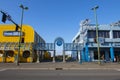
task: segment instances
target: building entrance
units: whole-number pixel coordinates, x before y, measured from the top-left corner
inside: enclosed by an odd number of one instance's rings
[[[100,59],[103,60],[105,59],[105,51],[100,51]],[[94,60],[98,60],[98,52],[96,51],[94,51]]]

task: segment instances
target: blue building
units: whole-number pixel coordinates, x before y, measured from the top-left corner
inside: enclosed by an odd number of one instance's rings
[[[100,59],[102,60],[115,62],[113,61],[119,61],[120,57],[120,21],[117,22],[109,25],[98,25],[98,37],[99,43],[100,55]],[[78,54],[78,59],[80,59],[88,62],[93,61],[98,61],[98,50],[97,48],[98,46],[96,42],[96,25],[92,24],[91,25],[88,19],[87,19],[83,21],[81,21],[80,28],[78,32],[75,36],[72,41],[74,43],[79,43],[83,44],[83,48],[80,52],[80,54]],[[73,54],[77,54],[77,52],[73,52]]]

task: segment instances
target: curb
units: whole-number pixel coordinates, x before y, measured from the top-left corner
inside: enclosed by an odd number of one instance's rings
[[[0,71],[11,70],[115,70],[120,71],[120,69],[118,68],[1,68]]]

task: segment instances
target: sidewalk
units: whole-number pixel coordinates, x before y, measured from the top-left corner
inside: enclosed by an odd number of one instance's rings
[[[50,62],[45,62],[41,63],[20,63],[20,64],[18,67],[16,63],[0,63],[0,69],[33,69],[48,70],[58,70],[56,69],[61,70],[84,70],[99,69],[104,69],[102,70],[106,69],[110,70],[113,69],[111,70],[119,69],[120,71],[120,64],[118,63],[103,63],[100,65],[95,62],[91,62],[89,63],[85,62],[81,64],[80,64],[77,62],[65,62],[67,63],[59,62],[54,63]]]

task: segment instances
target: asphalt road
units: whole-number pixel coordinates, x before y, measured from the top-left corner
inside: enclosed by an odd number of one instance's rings
[[[120,80],[120,71],[114,70],[45,70],[29,69],[21,69],[23,70],[19,69],[4,69],[0,71],[0,80]]]

